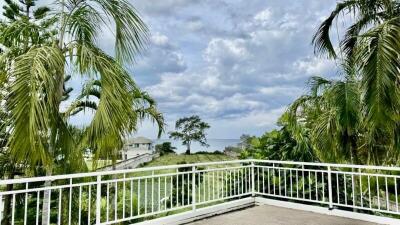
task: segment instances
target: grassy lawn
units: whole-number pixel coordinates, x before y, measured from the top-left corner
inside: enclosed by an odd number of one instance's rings
[[[217,161],[224,161],[235,160],[236,158],[224,155],[212,154],[196,154],[188,155],[184,154],[178,155],[173,154],[169,154],[158,158],[146,164],[144,167],[162,166],[167,165],[175,165],[182,162],[185,162],[189,164],[192,163],[210,162]]]

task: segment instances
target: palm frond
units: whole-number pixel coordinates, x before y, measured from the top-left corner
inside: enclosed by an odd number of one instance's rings
[[[57,102],[59,98],[59,81],[56,76],[63,70],[64,62],[64,58],[61,51],[57,47],[42,46],[44,47],[33,48],[26,53],[16,58],[15,63],[11,71],[8,75],[14,79],[13,83],[11,87],[9,102],[8,101],[12,119],[15,123],[12,129],[9,144],[10,149],[13,156],[18,161],[29,159],[33,165],[38,162],[46,162],[50,164],[51,159],[47,147],[48,143],[46,137],[58,112],[53,111],[58,108]]]
[[[314,35],[312,41],[313,46],[314,44],[314,52],[317,54],[321,54],[321,55],[325,54],[330,58],[336,58],[337,56],[336,52],[331,40],[330,35],[330,31],[332,27],[332,25],[335,19],[345,10],[353,10],[356,5],[357,5],[359,1],[355,0],[347,0],[337,4],[335,9],[332,12],[328,18],[323,21],[317,31]]]
[[[134,7],[126,0],[91,0],[97,3],[101,7],[103,11],[109,18],[113,20],[115,27],[115,35],[116,39],[115,44],[115,48],[117,61],[130,62],[134,61],[135,57],[145,46],[148,40],[148,34],[149,32],[147,27],[138,14]]]
[[[399,91],[398,85],[399,81],[398,74],[399,63],[398,58],[398,52],[400,52],[400,45],[398,41],[400,37],[400,23],[399,19],[394,19],[386,22],[369,31],[363,35],[360,45],[364,45],[358,55],[358,59],[362,64],[362,72],[363,74],[361,82],[362,88],[364,90],[363,97],[364,107],[365,105],[366,120],[374,127],[385,127],[394,125],[394,116],[398,114],[397,110],[400,106]]]

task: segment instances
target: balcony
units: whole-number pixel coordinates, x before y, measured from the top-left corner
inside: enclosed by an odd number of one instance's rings
[[[99,172],[8,180],[0,180],[0,218],[12,224],[128,224],[221,224],[221,222],[232,224],[233,217],[236,224],[261,224],[289,224],[330,224],[367,224],[366,221],[382,224],[400,224],[400,215],[398,203],[398,187],[400,167],[388,167],[292,162],[257,160],[240,160],[236,161],[216,162]]]

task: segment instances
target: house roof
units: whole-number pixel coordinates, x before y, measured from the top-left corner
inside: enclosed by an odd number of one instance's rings
[[[133,137],[135,138],[130,138],[126,140],[126,143],[129,144],[149,144],[153,143],[153,141],[145,137]]]

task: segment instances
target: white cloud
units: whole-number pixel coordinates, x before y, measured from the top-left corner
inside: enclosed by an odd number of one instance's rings
[[[330,60],[323,59],[315,57],[306,57],[308,58],[303,58],[298,60],[293,63],[293,66],[299,70],[299,71],[311,76],[316,76],[314,75],[322,76],[331,71],[335,68],[335,64],[334,61]]]
[[[265,9],[257,13],[254,17],[255,21],[261,23],[262,25],[266,25],[271,21],[272,17],[272,12],[270,8],[266,8],[268,9]]]

